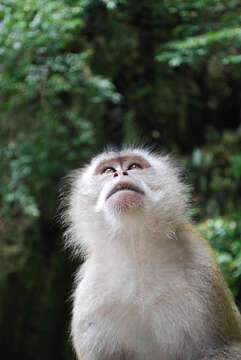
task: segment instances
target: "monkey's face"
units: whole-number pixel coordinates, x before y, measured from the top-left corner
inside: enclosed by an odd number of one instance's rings
[[[151,166],[147,160],[140,156],[132,154],[133,155],[113,156],[100,162],[95,169],[95,175],[101,185],[101,190],[97,202],[96,210],[98,211],[105,210],[121,214],[129,210],[139,208],[144,205],[145,197],[148,190],[143,179],[144,172]]]
[[[67,220],[71,224],[69,231],[75,239],[83,237],[96,239],[96,234],[109,230],[113,232],[113,229],[140,229],[147,226],[151,229],[157,227],[152,224],[162,223],[169,224],[183,219],[187,202],[186,187],[179,179],[179,172],[168,157],[152,154],[142,149],[131,149],[118,152],[109,152],[101,154],[93,159],[89,165],[84,169],[76,172],[75,180],[73,184],[68,209],[65,215]],[[93,233],[93,237],[89,235]]]
[[[90,213],[103,213],[118,216],[132,213],[137,213],[152,212],[156,213],[165,208],[169,201],[176,198],[172,188],[175,187],[178,192],[177,177],[172,167],[170,167],[165,157],[158,157],[143,150],[136,149],[134,150],[128,150],[117,153],[113,152],[100,155],[93,159],[87,170],[83,174],[81,187],[83,195],[87,195],[88,199],[91,199],[86,206],[91,207]],[[84,207],[86,202],[82,201]]]

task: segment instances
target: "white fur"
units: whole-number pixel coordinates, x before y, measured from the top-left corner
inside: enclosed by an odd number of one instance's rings
[[[73,185],[65,218],[69,227],[67,231],[67,242],[77,250],[81,249],[87,257],[77,276],[73,310],[72,331],[74,346],[79,358],[90,360],[98,359],[98,353],[104,351],[109,354],[120,348],[135,352],[138,360],[170,360],[179,359],[192,360],[199,359],[202,344],[200,338],[204,339],[208,343],[208,334],[204,330],[203,322],[206,304],[190,285],[187,274],[189,266],[191,277],[199,277],[192,269],[191,263],[186,263],[186,250],[176,235],[176,227],[185,220],[188,200],[187,188],[179,179],[179,170],[172,166],[168,157],[152,154],[142,149],[128,149],[117,155],[138,155],[143,157],[151,164],[149,168],[137,171],[129,172],[128,179],[140,187],[145,192],[141,208],[130,208],[125,214],[113,212],[106,202],[106,196],[117,179],[94,174],[94,170],[99,162],[104,159],[112,158],[116,153],[106,153],[94,158],[89,166],[83,171],[78,172]]]

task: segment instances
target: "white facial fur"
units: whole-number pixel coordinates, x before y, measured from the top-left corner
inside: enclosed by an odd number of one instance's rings
[[[81,248],[90,252],[102,237],[100,236],[96,240],[96,234],[113,237],[119,232],[133,229],[136,224],[152,228],[154,223],[156,230],[164,224],[171,227],[184,219],[188,201],[187,188],[179,179],[179,169],[173,166],[171,160],[168,156],[156,155],[142,149],[128,149],[118,152],[107,152],[95,157],[88,166],[74,173],[73,178],[72,191],[69,198],[69,205],[65,215],[65,221],[69,226],[66,233],[68,243],[76,249]],[[132,184],[141,190],[142,194],[134,192],[118,192],[107,200],[107,196],[116,185],[123,182]],[[102,169],[98,172],[98,167],[104,161],[104,168],[111,166],[118,171],[118,175],[101,173]],[[142,169],[127,170],[129,165],[140,162]],[[119,206],[124,197],[124,206]],[[123,171],[129,174],[123,176]]]

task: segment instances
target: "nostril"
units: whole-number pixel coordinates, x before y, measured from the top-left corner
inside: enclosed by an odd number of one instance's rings
[[[118,175],[118,173],[116,171],[113,175],[113,177],[117,177]]]
[[[123,171],[123,175],[128,175],[128,172],[127,171]]]

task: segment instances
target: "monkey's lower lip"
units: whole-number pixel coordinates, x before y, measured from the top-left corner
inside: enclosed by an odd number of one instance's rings
[[[106,199],[107,200],[113,195],[118,192],[123,191],[133,191],[142,194],[144,194],[144,192],[136,186],[132,184],[126,183],[128,184],[119,184],[112,189],[108,195]]]

